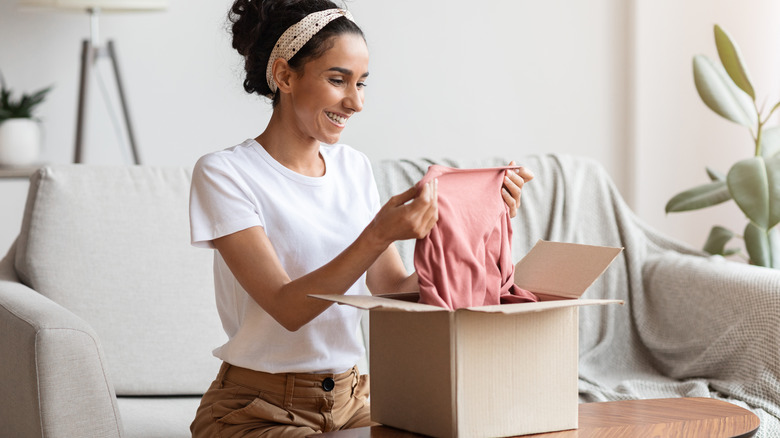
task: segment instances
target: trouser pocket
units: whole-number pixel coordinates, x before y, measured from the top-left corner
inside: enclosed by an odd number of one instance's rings
[[[294,424],[294,415],[285,409],[270,402],[263,399],[259,394],[246,405],[238,409],[226,411],[215,406],[211,411],[218,423],[234,425],[251,424],[259,425],[268,424],[273,424],[290,425]]]

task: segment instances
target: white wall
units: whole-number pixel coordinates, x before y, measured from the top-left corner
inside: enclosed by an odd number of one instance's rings
[[[626,12],[622,0],[564,1],[483,1],[475,8],[475,2],[400,0],[391,3],[365,0],[353,0],[348,5],[366,32],[371,53],[371,74],[364,113],[353,119],[342,140],[362,150],[372,158],[501,156],[511,159],[527,153],[561,152],[592,156],[606,165],[620,183],[626,183],[621,165],[628,133],[623,129],[626,78],[622,68],[627,47],[623,22]],[[167,12],[105,15],[101,19],[101,35],[115,39],[143,162],[148,164],[191,165],[203,153],[231,145],[262,131],[271,110],[260,98],[243,94],[240,59],[232,50],[224,27],[229,0],[172,1]],[[39,112],[45,123],[46,142],[42,160],[55,164],[72,160],[80,41],[90,35],[87,14],[18,10],[14,1],[3,0],[0,4],[0,68],[15,90],[34,90],[53,83],[56,87]],[[91,89],[86,163],[126,163],[127,148],[118,142],[96,85]],[[0,218],[0,246],[16,235],[22,201],[15,197],[10,213]],[[9,189],[0,181],[0,195],[10,200]],[[100,67],[105,80],[111,80],[106,62]]]
[[[777,8],[772,0],[690,1],[681,6],[675,1],[573,0],[397,1],[349,0],[349,7],[366,32],[371,53],[371,73],[364,112],[352,120],[341,140],[366,152],[371,158],[501,156],[510,159],[529,153],[555,152],[589,156],[601,161],[640,216],[657,228],[700,246],[700,225],[688,215],[663,217],[663,206],[671,194],[703,180],[705,163],[723,169],[735,156],[733,148],[717,145],[729,136],[737,144],[747,139],[699,103],[691,80],[690,59],[695,52],[715,53],[711,35],[712,22],[719,21],[742,43],[748,62],[755,66],[757,89],[769,91],[776,65],[763,62],[773,53],[763,40],[777,42]],[[224,19],[231,0],[172,0],[167,12],[105,15],[101,19],[102,36],[115,39],[143,162],[158,165],[191,165],[199,156],[259,134],[270,116],[270,107],[261,98],[246,95],[241,88],[242,73],[240,59],[231,49]],[[80,43],[90,33],[87,14],[19,11],[14,0],[0,0],[0,69],[13,89],[30,91],[53,83],[56,87],[39,111],[47,132],[42,161],[62,164],[72,160]],[[126,163],[126,146],[119,144],[95,82],[91,91],[86,157],[88,163]],[[19,184],[0,181],[0,199],[4,200],[0,220],[0,247],[6,247],[17,233],[24,198]],[[695,148],[706,146],[711,163]],[[101,73],[109,81],[111,72],[103,62]],[[736,14],[750,4],[750,14]],[[750,152],[748,145],[735,154]]]

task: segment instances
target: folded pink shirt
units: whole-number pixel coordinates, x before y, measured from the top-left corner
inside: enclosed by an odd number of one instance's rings
[[[431,179],[438,178],[438,221],[427,237],[416,242],[414,258],[414,264],[419,278],[420,302],[451,309],[507,303],[531,302],[538,301],[536,296],[514,284],[514,267],[511,256],[511,244],[512,230],[508,207],[500,194],[506,170],[518,167],[506,167],[479,169],[457,169],[433,164],[416,186],[420,188]]]

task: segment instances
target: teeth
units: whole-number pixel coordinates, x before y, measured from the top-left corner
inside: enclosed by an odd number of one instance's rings
[[[347,120],[347,118],[339,116],[339,115],[333,113],[327,112],[326,113],[326,114],[330,119],[339,124],[345,124]]]

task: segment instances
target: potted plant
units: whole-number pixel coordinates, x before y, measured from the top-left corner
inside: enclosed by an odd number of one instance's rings
[[[741,236],[721,226],[713,226],[703,249],[712,254],[729,255],[740,253],[740,248],[726,248],[733,238],[743,238],[750,264],[780,269],[780,231],[777,226],[780,221],[780,139],[780,126],[765,126],[773,113],[780,108],[780,101],[769,109],[758,106],[755,92],[738,47],[727,32],[715,24],[714,33],[720,64],[703,55],[693,57],[693,72],[696,89],[703,102],[717,114],[748,129],[752,138],[753,155],[734,164],[726,174],[706,167],[710,182],[679,193],[667,202],[666,213],[696,210],[733,200],[746,216],[748,222]]]
[[[38,159],[41,139],[39,120],[33,116],[35,109],[44,99],[51,87],[45,88],[30,95],[24,94],[17,100],[13,99],[11,90],[7,88],[4,78],[0,73],[0,166],[24,166],[31,165]]]

